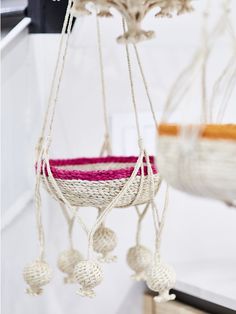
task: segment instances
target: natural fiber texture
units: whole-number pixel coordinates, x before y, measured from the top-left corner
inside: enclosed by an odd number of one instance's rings
[[[202,43],[200,49],[197,50],[190,64],[181,73],[171,89],[164,108],[163,121],[168,121],[170,117],[181,103],[188,92],[190,91],[195,78],[200,78],[201,84],[201,124],[197,125],[193,125],[161,124],[158,129],[159,134],[158,145],[158,167],[162,176],[169,184],[178,189],[191,194],[217,199],[232,205],[236,199],[236,124],[208,124],[211,122],[222,122],[235,86],[236,78],[236,64],[235,33],[230,14],[230,1],[223,1],[221,14],[214,27],[209,32],[208,28],[209,6],[208,4],[203,16]],[[213,83],[212,89],[206,88],[212,84],[206,84],[207,76],[207,65],[210,64],[210,56],[219,38],[223,36],[230,40],[229,47],[232,46],[232,50],[226,66]],[[213,115],[213,109],[217,111]]]
[[[159,5],[160,9],[160,11],[154,16],[159,17],[164,17],[171,18],[175,12],[179,15],[193,11],[193,7],[190,0],[167,0],[165,1],[161,1]]]
[[[114,199],[128,180],[128,179],[113,180],[107,181],[96,181],[74,180],[65,180],[55,179],[59,187],[65,198],[69,201],[72,206],[89,207],[89,206],[96,207],[102,207],[108,206],[110,202]],[[150,186],[148,178],[144,178],[144,181],[141,195],[133,204],[133,202],[137,193],[138,193],[141,179],[137,176],[132,183],[128,190],[122,196],[119,200],[116,205],[117,208],[128,207],[131,205],[136,205],[145,203],[150,200]],[[155,185],[155,191],[157,191],[160,183],[160,178],[159,174],[154,175]],[[51,186],[52,193],[55,193],[55,190],[53,186]],[[49,177],[48,182],[51,185],[51,181]],[[43,177],[42,179],[43,183],[44,181]]]
[[[117,245],[117,237],[114,231],[109,228],[105,227],[103,225],[97,229],[93,236],[93,247],[94,251],[100,254],[99,259],[99,261],[104,262],[112,262],[116,260],[117,258],[116,256],[112,256],[110,253],[114,250]]]
[[[116,169],[118,163],[110,161],[108,165],[108,170],[94,170],[100,168],[99,163],[94,163],[91,157],[91,169],[81,170],[71,170],[61,169],[61,166],[56,167],[55,162],[64,166],[67,164],[71,165],[73,160],[73,165],[75,166],[74,161],[80,165],[81,160],[80,159],[60,161],[51,161],[51,169],[53,177],[65,199],[69,202],[71,206],[83,207],[91,206],[99,208],[104,208],[109,205],[122,189],[129,180],[134,168],[129,166],[118,169]],[[145,167],[146,176],[141,180],[141,170],[138,171],[138,175],[134,179],[129,187],[119,199],[115,207],[127,207],[131,205],[136,205],[145,203],[150,200],[150,181],[147,172],[147,168]],[[155,166],[152,164],[154,184],[156,193],[159,187],[160,181],[160,177],[156,170]],[[45,185],[47,189],[49,188],[52,195],[57,198],[55,187],[51,177],[49,176]],[[121,157],[124,159],[135,158],[137,161],[137,157]],[[110,160],[116,158],[120,159],[120,157],[106,157]],[[45,184],[45,178],[42,174],[42,180]],[[104,164],[105,157],[101,159]],[[114,170],[111,169],[114,164]],[[86,159],[88,167],[88,159]],[[135,196],[139,193],[138,197]]]
[[[63,179],[70,180],[75,179],[96,181],[103,180],[108,180],[126,178],[130,177],[138,160],[138,156],[108,156],[106,157],[98,157],[82,158],[68,159],[50,160],[49,162],[51,171],[54,177],[59,179]],[[153,156],[149,156],[149,161],[152,167],[153,173],[156,174],[157,170],[155,164],[155,160]],[[143,158],[144,168],[144,174],[147,175],[147,163],[146,158]],[[136,175],[141,175],[140,169]]]
[[[149,249],[142,245],[137,245],[135,246],[130,248],[127,254],[127,262],[130,268],[135,272],[132,276],[132,278],[138,281],[147,279],[146,278],[146,274],[145,273],[147,269],[150,265],[152,261],[152,253]]]
[[[77,291],[78,294],[82,296],[93,297],[95,296],[95,293],[93,289],[98,285],[100,284],[103,279],[103,272],[100,266],[97,262],[90,260],[85,260],[87,261],[82,261],[78,263],[75,267],[74,272],[74,277],[78,284],[82,285],[81,286],[80,290]]]
[[[117,38],[117,42],[126,44],[129,43],[135,43],[140,41],[149,39],[153,38],[155,34],[154,31],[146,31],[141,28],[142,21],[145,17],[152,9],[156,8],[159,10],[156,16],[167,17],[172,17],[173,13],[177,13],[177,15],[194,10],[191,4],[192,0],[157,0],[131,1],[115,0],[117,1],[103,0],[75,0],[74,8],[72,12],[75,17],[88,14],[86,7],[87,4],[92,3],[98,7],[97,14],[101,17],[108,17],[112,16],[109,8],[116,9],[120,13],[125,20],[128,28],[126,32],[122,35]]]
[[[161,261],[159,257],[160,256],[156,256],[153,263],[146,273],[146,281],[147,285],[150,289],[159,293],[160,294],[153,299],[158,303],[165,302],[176,299],[174,294],[169,294],[170,289],[174,288],[176,277],[174,270],[169,266]]]
[[[189,135],[182,137],[160,135],[158,142],[158,167],[163,178],[173,187],[191,194],[217,199],[230,203],[236,199],[236,140],[231,140],[198,138],[196,134],[191,137],[191,132]]]
[[[23,272],[23,276],[25,280],[28,284],[27,293],[31,295],[39,295],[43,291],[41,287],[45,285],[50,282],[52,275],[51,269],[48,265],[44,260],[45,256],[45,242],[44,231],[42,222],[41,203],[40,187],[41,183],[40,176],[40,169],[43,157],[44,147],[46,143],[44,136],[47,128],[48,127],[47,123],[49,122],[48,117],[53,103],[55,104],[57,97],[54,93],[57,89],[55,85],[57,76],[58,78],[57,86],[60,85],[61,75],[58,76],[58,68],[60,63],[61,59],[65,61],[65,57],[68,46],[68,42],[70,33],[72,26],[73,17],[70,14],[70,10],[74,0],[69,0],[68,3],[62,29],[62,34],[59,45],[59,51],[56,63],[56,68],[53,75],[53,83],[50,92],[49,100],[49,104],[46,112],[41,134],[36,147],[36,163],[37,165],[35,191],[35,208],[37,229],[39,246],[39,259],[25,268]],[[63,69],[64,63],[63,61],[61,65]],[[67,30],[68,34],[65,36]],[[61,48],[64,46],[64,49]],[[63,70],[61,71],[62,75]]]
[[[210,139],[215,139],[236,140],[236,124],[209,124],[205,125],[193,125],[188,127],[196,128],[199,127],[200,129],[199,135],[201,138]],[[172,136],[179,135],[181,131],[181,126],[177,124],[160,124],[158,128],[158,132],[160,136],[165,135]]]
[[[71,15],[72,15],[77,18],[78,17],[90,15],[91,13],[80,0],[75,0],[73,6],[70,11]]]
[[[74,249],[71,249],[61,252],[59,255],[57,263],[58,267],[62,272],[67,274],[67,277],[64,278],[64,282],[67,283],[74,283],[75,281],[73,275],[75,266],[81,261],[83,260],[83,257],[80,252]]]
[[[52,277],[52,272],[50,268],[46,262],[42,261],[36,261],[31,264],[25,267],[23,271],[23,275],[24,279],[29,286],[26,291],[29,295],[36,296],[42,294],[43,290],[41,287],[42,287],[50,282]]]

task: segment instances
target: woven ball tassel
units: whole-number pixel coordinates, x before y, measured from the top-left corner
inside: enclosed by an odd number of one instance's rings
[[[90,260],[85,260],[87,261],[82,261],[78,263],[75,267],[74,272],[74,277],[77,283],[81,285],[81,288],[76,293],[80,295],[83,296],[92,297],[91,298],[95,296],[95,293],[93,289],[102,282],[103,278],[103,272],[101,267],[97,262]]]
[[[147,269],[150,265],[152,261],[152,253],[149,249],[142,245],[137,245],[135,246],[130,248],[127,254],[127,262],[130,268],[135,272],[131,277],[137,281],[144,280],[146,279],[146,275],[145,273]]]
[[[64,283],[73,283],[76,281],[75,280],[73,275],[75,266],[81,261],[83,260],[83,257],[79,251],[74,249],[70,249],[62,252],[59,254],[58,261],[57,263],[58,267],[62,272],[67,274],[67,277],[64,278]]]
[[[29,295],[36,296],[42,294],[43,290],[42,287],[50,282],[52,277],[52,271],[48,264],[44,261],[37,260],[31,264],[25,267],[23,271],[23,276],[25,281],[28,285],[29,286],[26,290],[26,291]]]
[[[94,234],[93,239],[93,247],[94,251],[100,254],[101,256],[98,261],[105,262],[112,262],[116,260],[117,258],[116,256],[112,256],[110,253],[114,250],[117,245],[117,238],[115,232],[107,227],[102,226],[98,228]]]
[[[151,266],[147,271],[146,276],[146,282],[148,287],[152,290],[159,293],[159,295],[155,297],[154,296],[154,301],[158,302],[156,303],[161,303],[176,299],[175,298],[175,295],[169,293],[170,289],[174,288],[174,287],[176,280],[176,276],[175,272],[172,267],[161,261],[159,257],[155,257],[153,264]]]

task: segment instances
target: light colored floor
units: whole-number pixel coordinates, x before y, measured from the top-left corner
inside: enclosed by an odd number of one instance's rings
[[[156,304],[153,300],[153,297],[149,295],[145,295],[144,298],[144,307],[143,314],[206,314],[208,313],[194,308],[190,306],[184,304],[177,301],[173,301],[165,303],[160,304]]]

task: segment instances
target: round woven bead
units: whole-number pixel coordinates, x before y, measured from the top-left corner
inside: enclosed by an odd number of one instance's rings
[[[34,296],[39,295],[44,291],[41,287],[47,284],[51,281],[52,276],[52,272],[51,269],[48,264],[44,261],[36,261],[31,264],[25,267],[23,271],[23,275],[24,279],[29,286],[26,290],[27,293]]]
[[[94,234],[93,239],[93,248],[97,253],[101,254],[101,258],[98,260],[105,262],[110,262],[115,260],[117,256],[111,256],[109,253],[114,250],[117,244],[117,238],[115,232],[107,227],[102,226],[98,228]]]
[[[149,249],[144,246],[140,245],[136,245],[136,246],[130,248],[127,254],[127,262],[130,268],[136,272],[131,276],[136,280],[145,280],[145,272],[150,265],[152,260],[152,253]]]
[[[59,269],[63,272],[67,274],[68,276],[64,278],[64,282],[67,283],[74,283],[75,281],[73,275],[74,269],[75,267],[78,263],[79,262],[83,260],[83,258],[80,252],[76,250],[72,249],[61,252],[59,255],[57,264]]]
[[[98,285],[100,284],[103,278],[103,272],[100,266],[97,262],[91,260],[87,260],[85,261],[81,261],[75,266],[74,273],[74,277],[77,283],[81,285],[81,289],[77,291],[77,293],[83,296],[94,297],[95,293],[93,289]]]
[[[147,270],[146,275],[146,282],[148,287],[152,290],[159,293],[159,295],[153,298],[157,303],[165,302],[176,299],[174,294],[169,294],[169,290],[173,288],[175,284],[176,280],[176,275],[172,267],[164,263],[157,258],[156,258],[150,268]]]

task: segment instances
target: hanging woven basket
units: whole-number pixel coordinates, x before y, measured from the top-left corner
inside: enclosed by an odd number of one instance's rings
[[[222,200],[230,203],[236,199],[236,124],[217,124],[182,126],[175,124],[161,124],[158,129],[159,134],[157,163],[161,176],[173,187],[191,194]]]
[[[108,157],[53,160],[51,159],[49,162],[52,175],[65,199],[73,206],[90,206],[99,208],[103,208],[109,205],[122,189],[131,176],[138,158],[133,156],[129,157],[124,157],[108,156]],[[124,207],[146,203],[150,200],[150,179],[147,167],[144,160],[144,175],[141,179],[141,168],[130,186],[118,201],[115,207]],[[61,199],[57,194],[52,180],[46,169],[40,174],[47,190],[55,197]],[[154,157],[150,156],[150,162],[152,167],[154,184],[154,192],[157,193],[160,183],[160,178],[155,163]]]

